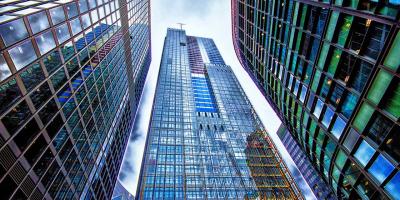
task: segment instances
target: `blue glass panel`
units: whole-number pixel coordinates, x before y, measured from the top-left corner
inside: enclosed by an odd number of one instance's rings
[[[394,169],[394,166],[385,158],[381,155],[379,155],[371,166],[368,170],[376,180],[380,183],[382,183],[389,175]],[[400,185],[399,186],[400,188]]]
[[[327,108],[323,118],[322,123],[324,126],[328,128],[332,120],[334,113],[328,106]]]
[[[386,185],[385,187],[384,187],[387,192],[394,198],[392,199],[400,199],[400,172],[398,172]]]
[[[346,125],[345,121],[339,117],[337,117],[337,118],[334,125],[333,126],[331,132],[336,138],[337,139],[339,139],[342,134],[344,129]]]
[[[361,165],[365,167],[368,162],[371,158],[375,152],[375,151],[366,141],[362,141],[362,142],[358,148],[354,155]]]

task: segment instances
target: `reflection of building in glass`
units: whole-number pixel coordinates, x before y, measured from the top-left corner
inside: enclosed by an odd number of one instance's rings
[[[400,45],[399,19],[400,15],[400,2],[395,0],[383,1],[345,1],[341,0],[329,1],[278,0],[272,1],[254,1],[232,0],[232,26],[235,50],[239,59],[277,113],[296,141],[321,175],[339,198],[361,199],[382,199],[387,198],[400,199],[400,172],[398,167],[400,160],[400,128],[399,124],[400,110],[400,61],[399,57]]]
[[[115,185],[112,197],[112,200],[134,200],[134,196],[128,192],[124,186],[123,186],[119,180],[118,180]]]
[[[0,21],[0,176],[1,199],[110,199],[112,194],[139,100],[150,62],[149,2],[144,0],[71,0],[69,1],[13,1],[1,2]]]
[[[245,151],[247,144],[247,137],[256,130],[262,128],[259,124],[258,119],[230,67],[225,64],[212,39],[187,36],[184,30],[168,29],[164,47],[149,130],[137,193],[138,199],[155,199],[159,198],[178,199],[236,199],[255,198],[264,194],[258,188],[247,163]],[[267,160],[278,164],[273,172],[266,168],[264,172],[266,176],[271,175],[273,179],[268,187],[275,188],[291,198],[295,195],[301,199],[301,195],[280,159],[278,154],[272,154]],[[275,182],[278,178],[281,182]]]
[[[319,199],[323,200],[327,199],[332,200],[338,199],[333,194],[329,186],[325,183],[323,179],[314,168],[312,164],[309,160],[306,155],[288,131],[283,124],[282,124],[277,133],[286,149],[293,160],[296,164],[299,171],[313,191],[315,196]]]
[[[251,176],[256,184],[257,189],[257,194],[260,199],[297,199],[296,195],[290,188],[291,186],[285,178],[284,173],[289,173],[287,169],[283,167],[281,161],[280,161],[275,148],[271,141],[266,135],[264,131],[259,130],[252,133],[247,136],[247,146],[244,152],[246,156],[246,161],[249,168],[251,172]],[[273,159],[277,157],[279,159]],[[282,170],[286,170],[285,172]]]

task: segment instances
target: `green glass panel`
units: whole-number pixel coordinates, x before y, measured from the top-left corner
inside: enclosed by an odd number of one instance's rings
[[[333,36],[336,29],[337,23],[339,17],[339,13],[335,12],[334,11],[331,15],[328,26],[327,31],[325,37],[326,40],[331,41]]]
[[[330,63],[328,67],[328,73],[332,75],[332,76],[334,75],[338,65],[342,52],[341,50],[337,49],[335,49],[332,55],[332,57],[330,61]]]
[[[386,90],[392,78],[392,75],[384,70],[380,70],[376,77],[375,78],[370,90],[369,91],[367,97],[370,101],[371,101],[376,105],[378,105]]]
[[[322,48],[321,51],[320,56],[319,58],[317,67],[322,70],[323,70],[324,65],[328,54],[329,49],[329,45],[328,43],[324,43]]]
[[[350,31],[351,25],[353,20],[353,16],[345,16],[344,18],[344,22],[340,29],[340,33],[339,34],[337,43],[342,46],[344,46]]]
[[[395,120],[400,117],[400,85],[398,82],[393,91],[390,91],[390,95],[384,106],[384,109],[390,113],[395,119]]]
[[[333,179],[334,179],[337,183],[340,176],[340,170],[335,166],[334,166],[332,174]]]
[[[399,68],[400,64],[399,54],[400,46],[400,32],[399,32],[396,37],[395,40],[392,45],[388,54],[385,59],[384,64],[387,67],[395,71]]]
[[[305,4],[303,4],[302,14],[300,24],[299,28],[300,27],[304,27],[305,22],[307,13],[308,6]]]
[[[311,88],[314,93],[316,93],[318,86],[319,81],[321,76],[321,72],[318,70],[317,69],[314,75],[312,86]]]
[[[367,103],[364,102],[362,106],[357,114],[355,119],[354,122],[354,126],[357,127],[360,132],[362,132],[364,129],[369,120],[372,115],[374,111],[374,108]]]
[[[337,155],[336,160],[335,162],[337,167],[341,170],[343,167],[347,159],[347,157],[345,153],[341,150],[340,150]]]

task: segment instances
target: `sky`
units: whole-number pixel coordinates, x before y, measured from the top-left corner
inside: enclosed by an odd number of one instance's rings
[[[176,23],[185,23],[183,27],[186,31],[187,35],[212,38],[220,52],[226,64],[231,66],[241,85],[264,125],[281,154],[289,169],[300,184],[298,184],[304,195],[309,199],[314,199],[309,187],[305,183],[276,133],[281,123],[278,117],[242,67],[238,60],[233,47],[231,28],[231,9],[230,0],[151,0],[152,61],[150,67],[135,123],[134,131],[131,135],[125,155],[119,178],[128,191],[135,195],[137,186],[150,117],[160,63],[164,39],[166,35],[167,28],[177,28],[181,27]]]

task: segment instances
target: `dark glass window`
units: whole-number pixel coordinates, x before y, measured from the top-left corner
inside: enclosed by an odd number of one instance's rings
[[[14,141],[17,145],[21,151],[24,151],[29,144],[33,143],[33,138],[37,136],[37,134],[40,130],[40,129],[38,125],[35,120],[36,119],[31,119],[24,127],[16,136],[14,139]]]
[[[48,73],[50,74],[54,72],[54,71],[58,69],[58,68],[62,63],[61,58],[59,53],[60,52],[56,50],[50,53],[46,56],[44,57],[43,61]]]
[[[389,25],[381,24],[376,22],[372,22],[372,24],[370,28],[369,29],[369,35],[366,39],[365,44],[366,42],[366,47],[364,52],[361,53],[366,56],[375,60],[376,60],[384,45],[386,39],[388,35],[390,27]]]
[[[365,61],[360,60],[360,62],[358,63],[354,73],[352,76],[353,78],[351,83],[351,87],[353,87],[353,88],[361,93],[361,92],[366,84],[367,81],[373,67],[372,64],[369,63]]]
[[[2,38],[6,46],[9,46],[29,36],[23,20],[22,19],[18,19],[13,21],[0,25],[0,35]]]
[[[30,96],[31,99],[37,110],[40,106],[47,101],[47,100],[52,94],[50,89],[47,83],[48,82],[44,82],[39,88],[32,92],[32,93]]]
[[[43,110],[39,111],[39,115],[44,125],[46,125],[53,116],[54,118],[54,114],[58,111],[58,108],[54,100],[50,100],[42,109]]]
[[[62,68],[56,72],[51,78],[51,80],[53,84],[54,88],[56,91],[61,88],[61,86],[65,84],[67,82],[67,78],[66,76],[63,68]]]
[[[8,131],[11,135],[15,133],[15,132],[25,121],[28,118],[32,115],[30,111],[26,102],[24,101],[22,101],[7,114],[3,117],[2,121],[4,125],[7,129]]]
[[[371,119],[370,126],[368,127],[366,132],[367,136],[377,143],[378,145],[381,144],[389,132],[392,126],[392,122],[384,116],[377,112],[376,112],[374,116]]]
[[[345,52],[343,52],[339,63],[336,77],[345,83],[347,83],[348,82],[352,71],[355,66],[356,62],[356,58],[353,56]]]
[[[335,106],[335,107],[337,106],[339,102],[342,97],[343,94],[345,89],[340,85],[339,84],[335,84],[335,86],[331,95],[329,99],[331,104]]]
[[[69,60],[75,53],[74,47],[72,42],[70,41],[60,48],[65,61]]]
[[[54,138],[54,137],[61,128],[64,123],[60,115],[61,114],[57,114],[55,118],[51,121],[46,129],[48,134],[50,138]]]
[[[2,193],[1,191],[2,197],[2,198],[6,199],[10,199],[11,196],[15,190],[18,186],[12,178],[8,175],[2,180],[2,182],[0,184],[0,188],[2,188]]]
[[[400,129],[397,125],[392,132],[393,132],[387,139],[385,143],[385,145],[383,145],[384,150],[391,156],[398,161],[400,161],[400,145],[397,144],[400,144],[400,134],[397,133],[400,133]]]
[[[44,76],[41,66],[40,67],[39,63],[36,63],[34,64],[24,71],[19,75],[23,82],[28,92],[31,90],[43,81],[45,77]]]
[[[32,144],[24,155],[24,156],[31,165],[33,165],[37,160],[40,156],[43,151],[46,147],[47,145],[46,141],[42,135],[40,135]]]
[[[34,172],[40,177],[42,176],[47,168],[50,164],[54,157],[50,149],[51,148],[48,148],[37,163],[36,164],[33,169]]]
[[[9,107],[21,97],[21,95],[20,91],[18,87],[15,79],[11,79],[11,80],[4,83],[0,85],[0,104],[3,106],[0,106],[0,113],[2,113],[6,111]]]

